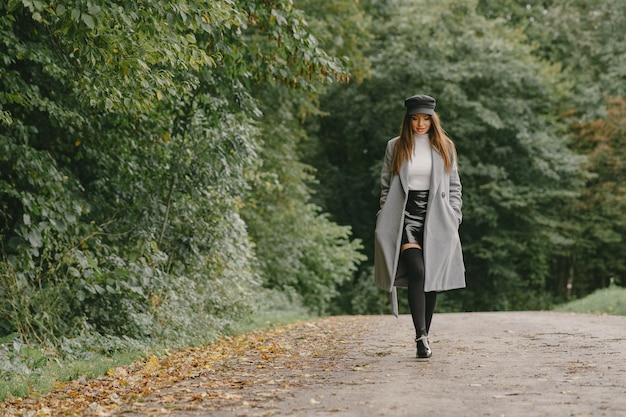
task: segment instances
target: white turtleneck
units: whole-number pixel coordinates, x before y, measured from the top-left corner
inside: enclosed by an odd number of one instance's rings
[[[412,157],[409,161],[408,168],[408,186],[409,190],[429,190],[432,165],[432,156],[429,138],[427,134],[419,135],[413,134],[414,142]]]

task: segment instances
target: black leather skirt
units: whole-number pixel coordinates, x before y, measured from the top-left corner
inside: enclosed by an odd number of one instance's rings
[[[402,236],[402,244],[411,243],[415,243],[423,246],[424,225],[427,207],[429,191],[427,190],[409,190],[408,198],[404,212],[404,222]]]

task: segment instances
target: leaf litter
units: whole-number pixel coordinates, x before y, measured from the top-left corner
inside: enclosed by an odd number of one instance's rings
[[[365,322],[357,316],[349,317],[332,317],[282,326],[278,328],[227,338],[203,347],[182,349],[163,357],[152,356],[127,366],[112,368],[104,375],[88,380],[84,377],[58,385],[52,392],[35,398],[10,398],[0,404],[0,416],[46,417],[59,416],[87,416],[102,417],[118,415],[128,416],[141,415],[170,415],[242,407],[261,410],[271,410],[274,404],[289,395],[290,391],[312,379],[324,379],[324,375],[336,368],[337,362],[346,348],[345,339],[365,331]]]

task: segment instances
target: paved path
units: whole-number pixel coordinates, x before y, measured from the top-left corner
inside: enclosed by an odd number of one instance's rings
[[[291,374],[298,382],[277,392],[266,384],[238,390],[240,401],[222,409],[172,412],[178,416],[360,416],[433,416],[437,417],[488,416],[524,417],[539,416],[626,416],[626,317],[584,315],[548,312],[501,312],[495,313],[470,313],[436,314],[430,336],[433,357],[427,360],[415,359],[412,325],[408,316],[339,317],[312,322],[307,326],[317,328],[329,337],[327,357],[321,352],[308,366],[306,376]],[[249,398],[267,395],[266,401],[253,406]],[[256,376],[261,379],[267,370],[260,369]],[[342,328],[352,329],[350,334],[340,334]],[[332,331],[338,332],[333,340]]]

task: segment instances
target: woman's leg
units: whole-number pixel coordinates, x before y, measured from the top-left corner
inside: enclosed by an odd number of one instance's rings
[[[419,245],[403,245],[402,258],[409,276],[408,289],[408,300],[412,317],[416,332],[417,338],[426,334],[427,325],[426,318],[426,297],[424,291],[424,281],[425,279],[423,253]]]
[[[437,294],[436,290],[431,292],[425,292],[425,312],[426,332],[428,335],[433,315],[435,310],[437,299]]]
[[[416,333],[417,358],[430,358],[432,353],[427,338],[427,312],[426,296],[424,290],[425,275],[423,255],[421,247],[416,244],[407,244],[402,246],[402,261],[404,262],[409,274],[408,291],[408,299],[412,317]]]

